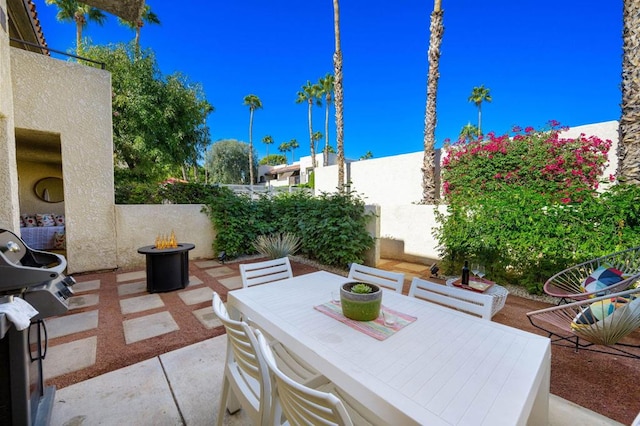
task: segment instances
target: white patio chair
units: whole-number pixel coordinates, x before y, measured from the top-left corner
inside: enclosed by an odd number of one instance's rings
[[[401,294],[402,292],[404,281],[404,274],[396,272],[387,271],[354,263],[352,263],[348,277],[350,280],[369,283],[393,290]]]
[[[223,324],[226,330],[227,338],[227,352],[224,373],[223,383],[217,422],[218,426],[222,426],[226,407],[232,415],[242,407],[246,410],[254,425],[266,425],[271,404],[271,383],[267,367],[260,351],[254,334],[248,325],[244,322],[231,320],[225,307],[218,294],[214,292],[212,303],[214,312]]]
[[[408,295],[417,298],[459,310],[469,314],[479,316],[484,319],[491,320],[492,312],[493,297],[489,295],[478,293],[472,291],[443,285],[435,283],[415,277],[412,281]]]
[[[259,284],[262,284],[294,277],[288,257],[284,257],[282,258],[260,262],[244,264],[240,264],[239,268],[244,288]]]
[[[354,399],[349,397],[322,376],[322,380],[316,380],[314,384],[306,386],[297,382],[282,372],[279,368],[269,345],[263,334],[259,330],[255,330],[260,349],[271,374],[273,394],[270,415],[270,425],[338,425],[342,426],[384,424]]]
[[[219,295],[214,291],[212,301],[213,311],[223,324],[227,333],[227,354],[218,420],[217,424],[221,426],[225,408],[232,414],[238,411],[241,406],[246,408],[254,424],[263,424],[268,418],[270,403],[270,380],[268,376],[268,370],[257,347],[257,342],[251,328],[246,322],[231,320]],[[270,346],[276,357],[279,368],[291,377],[304,384],[326,381],[323,376],[305,362],[289,352],[280,342],[272,341]],[[230,387],[234,394],[228,395]]]

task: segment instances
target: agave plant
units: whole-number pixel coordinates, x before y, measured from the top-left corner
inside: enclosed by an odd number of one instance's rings
[[[254,248],[260,253],[272,259],[282,258],[283,257],[294,254],[299,248],[301,243],[300,238],[294,234],[286,232],[279,234],[261,235],[257,237],[253,244]]]

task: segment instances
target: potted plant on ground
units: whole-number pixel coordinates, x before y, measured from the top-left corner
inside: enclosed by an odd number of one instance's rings
[[[349,282],[342,285],[340,289],[340,296],[343,315],[348,318],[359,321],[369,321],[374,320],[379,316],[381,305],[382,291],[379,286],[373,284],[357,282]]]

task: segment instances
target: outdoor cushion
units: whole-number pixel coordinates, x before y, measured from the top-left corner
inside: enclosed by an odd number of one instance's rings
[[[609,265],[603,264],[593,271],[590,276],[586,278],[581,287],[584,292],[593,292],[606,289],[609,285],[615,284],[623,280],[623,272]],[[596,294],[597,296],[604,295],[604,291]]]
[[[27,214],[22,214],[21,217],[24,223],[25,228],[26,227],[36,227],[37,223],[35,215]]]
[[[54,215],[52,214],[36,214],[37,225],[40,226],[47,227],[56,225]]]
[[[55,224],[58,226],[65,225],[65,216],[63,215],[56,215],[55,218]]]
[[[65,249],[66,242],[65,239],[65,233],[63,232],[56,232],[54,235],[54,249]]]
[[[629,298],[619,297],[614,297],[614,298],[602,300],[597,302],[592,303],[585,309],[576,315],[572,324],[571,323],[572,328],[593,324],[602,320],[613,313],[617,309],[624,306],[629,302]]]

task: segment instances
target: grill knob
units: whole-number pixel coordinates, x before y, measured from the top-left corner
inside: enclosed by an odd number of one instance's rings
[[[1,248],[2,252],[6,252],[6,251],[10,252],[15,253],[19,252],[21,249],[19,245],[13,241],[8,241],[6,245],[6,246]]]

